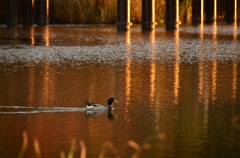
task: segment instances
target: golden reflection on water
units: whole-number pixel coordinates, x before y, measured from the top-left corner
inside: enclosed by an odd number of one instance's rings
[[[29,30],[30,28],[30,37],[31,45],[34,45],[35,44],[34,31],[34,27],[30,27]]]
[[[232,79],[232,97],[234,101],[236,98],[237,83],[237,63],[233,62],[233,66]]]
[[[217,80],[217,66],[218,68],[216,56],[217,56],[217,49],[216,51],[217,47],[216,49],[217,45],[217,27],[216,20],[213,25],[213,50],[212,52],[215,57],[214,59],[213,57],[212,63],[212,67],[211,82],[211,100],[214,102],[217,98],[216,94]]]
[[[175,33],[175,56],[174,71],[174,103],[177,104],[178,102],[179,91],[180,85],[180,80],[179,76],[180,70],[180,62],[179,64],[180,59],[179,46],[179,33],[178,28]]]
[[[50,73],[50,68],[49,64],[45,64],[43,67],[43,83],[41,95],[41,99],[40,103],[44,106],[53,106],[54,96],[55,79],[54,75],[52,71]]]
[[[151,45],[151,58],[152,58],[151,62],[151,66],[150,66],[151,68],[150,73],[151,71],[150,76],[150,100],[152,103],[155,99],[155,86],[156,74],[156,70],[155,55],[156,57],[155,52],[155,31],[153,31],[155,30],[151,31],[150,35]]]
[[[233,36],[234,42],[237,42],[238,28],[236,20],[233,24]]]
[[[126,33],[126,54],[127,58],[125,72],[126,73],[125,78],[126,78],[125,85],[126,85],[125,88],[126,94],[125,113],[126,111],[125,115],[125,119],[129,120],[128,119],[128,115],[129,103],[130,99],[131,87],[131,58],[130,60],[131,54],[131,36],[130,31],[129,29]]]
[[[236,59],[237,61],[237,57],[236,55],[234,60],[233,58],[232,68],[233,66],[232,77],[232,97],[234,101],[236,98],[237,82],[237,63]],[[237,22],[235,21],[233,25],[233,42],[236,43],[237,43],[237,33],[238,35],[237,26]],[[234,2],[236,3],[236,1]],[[236,4],[234,5],[236,6]],[[235,13],[236,15],[236,12]]]
[[[151,107],[155,109],[154,111],[156,119],[155,130],[158,131],[159,131],[160,127],[161,127],[160,122],[160,113],[161,107],[159,105],[158,101],[156,101],[157,97],[156,96],[156,72],[157,74],[156,64],[155,57],[156,59],[155,45],[155,41],[156,39],[155,34],[155,30],[152,30],[150,34],[151,50],[151,55],[150,72],[150,102],[151,100],[152,104],[150,104],[150,109]],[[156,106],[153,106],[154,105]]]
[[[217,62],[215,58],[212,62],[212,67],[211,82],[211,99],[213,103],[217,98],[216,94],[217,80]]]
[[[40,40],[42,41],[42,39],[45,44],[45,46],[49,46],[50,44],[50,37],[49,26],[45,26],[41,28],[41,30],[42,36]],[[28,32],[29,30],[29,33],[30,45],[34,46],[36,43],[37,45],[36,40],[36,35],[35,33],[38,28],[33,27],[35,26],[30,26]],[[18,40],[16,39],[15,39],[16,41]]]
[[[198,84],[198,101],[199,99],[200,103],[203,98],[205,101],[205,97],[203,95],[204,78],[203,63],[204,65],[203,60],[201,54],[200,57],[198,67],[198,75],[199,79]],[[199,35],[201,43],[201,47],[203,47],[204,43],[203,44],[204,32],[203,25],[202,23],[199,27],[200,31],[199,29],[200,35]]]
[[[200,57],[198,65],[198,101],[203,103],[204,108],[203,109],[203,133],[206,134],[207,134],[208,130],[209,110],[209,88],[208,71],[206,70],[207,68],[208,63],[204,61],[201,55],[200,56]],[[201,48],[205,47],[204,46],[204,27],[203,22],[199,27],[200,36]],[[202,49],[201,51],[203,51]]]
[[[49,46],[49,27],[47,26],[45,26],[43,30],[43,36],[44,34],[43,38],[45,41],[45,46]]]

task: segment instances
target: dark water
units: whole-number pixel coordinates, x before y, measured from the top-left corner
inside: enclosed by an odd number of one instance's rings
[[[167,32],[161,27],[152,32],[142,33],[141,28],[137,27],[125,33],[117,33],[115,26],[62,26],[36,27],[0,28],[0,147],[0,157],[18,157],[23,141],[22,131],[27,132],[28,144],[24,157],[36,157],[34,142],[38,139],[41,157],[60,157],[61,152],[67,156],[74,141],[76,142],[75,157],[79,157],[81,149],[78,141],[84,140],[87,150],[87,157],[97,157],[105,152],[105,157],[132,157],[138,147],[140,157],[164,157],[240,157],[240,59],[239,28],[235,25],[215,24],[216,25],[193,26],[183,26],[174,32]],[[91,113],[85,109],[85,101],[89,100],[97,103],[105,104],[109,97],[115,97],[118,101],[111,116],[107,112],[99,113]]]

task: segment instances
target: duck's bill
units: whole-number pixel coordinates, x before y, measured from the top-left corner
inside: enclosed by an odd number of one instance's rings
[[[118,102],[116,99],[113,101],[117,103]]]

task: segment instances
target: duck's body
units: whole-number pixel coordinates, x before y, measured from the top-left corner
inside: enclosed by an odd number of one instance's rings
[[[93,109],[98,110],[107,110],[108,107],[100,104],[94,104],[90,103],[89,105],[89,102],[86,102],[86,106],[87,110],[93,110],[91,109],[95,110]]]
[[[86,106],[87,110],[112,110],[112,106],[113,102],[118,102],[113,98],[109,98],[108,100],[108,104],[106,106],[99,104],[94,104],[96,103],[86,101]]]

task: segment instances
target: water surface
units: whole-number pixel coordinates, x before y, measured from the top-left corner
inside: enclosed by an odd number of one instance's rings
[[[28,138],[28,147],[23,157],[36,157],[33,141],[37,139],[39,143],[42,157],[59,157],[62,151],[67,155],[74,139],[76,142],[75,157],[79,157],[80,153],[79,141],[84,140],[87,150],[87,157],[96,157],[106,149],[105,157],[129,157],[137,151],[132,146],[131,141],[136,142],[140,147],[140,157],[239,157],[240,139],[240,97],[240,76],[239,29],[236,25],[214,24],[216,25],[192,26],[183,26],[173,32],[166,32],[164,28],[160,27],[151,32],[142,32],[140,27],[136,27],[125,33],[117,33],[115,26],[102,25],[92,26],[63,26],[57,25],[45,27],[34,27],[0,28],[0,120],[0,157],[18,157],[23,141],[22,132],[26,131]],[[86,100],[98,103],[105,104],[109,97],[115,97],[118,101],[112,113],[95,113],[86,111],[84,104]]]

